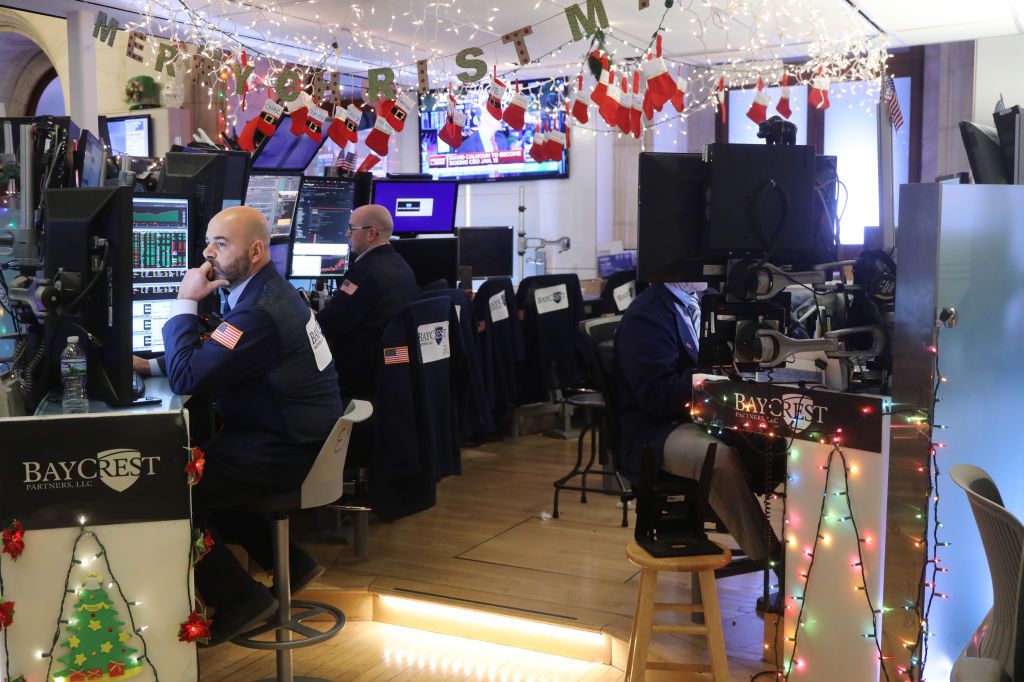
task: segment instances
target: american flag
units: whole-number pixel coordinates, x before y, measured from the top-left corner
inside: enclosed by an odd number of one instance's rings
[[[1001,93],[1000,96],[995,106],[993,114],[998,114],[1003,112],[1007,110],[1007,108],[1005,104],[1004,99]]]
[[[399,346],[399,347],[384,348],[384,361],[385,365],[402,364],[409,364],[409,351],[408,346]]]
[[[883,79],[881,95],[881,100],[887,104],[887,109],[890,121],[895,130],[899,131],[903,124],[904,120],[899,103],[898,97],[893,79],[890,75],[886,74]]]
[[[234,349],[242,336],[243,332],[226,322],[222,322],[210,336],[211,339],[219,343],[229,349]]]
[[[345,279],[342,283],[340,287],[341,291],[348,295],[353,295],[358,289],[359,286],[347,279]]]
[[[334,166],[343,172],[350,173],[355,172],[357,155],[353,152],[343,152],[338,154]]]

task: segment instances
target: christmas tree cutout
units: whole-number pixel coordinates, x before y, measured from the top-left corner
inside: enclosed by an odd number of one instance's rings
[[[87,680],[118,680],[132,677],[142,672],[143,666],[136,655],[137,650],[127,645],[132,640],[132,633],[124,629],[124,623],[118,619],[118,612],[114,610],[112,601],[103,585],[101,577],[95,574],[89,574],[84,578],[65,631],[68,638],[60,645],[68,652],[56,658],[67,667],[52,674],[53,682],[81,682]]]

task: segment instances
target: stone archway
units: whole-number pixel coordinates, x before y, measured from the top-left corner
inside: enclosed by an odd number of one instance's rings
[[[53,37],[47,40],[38,26],[20,13],[0,8],[0,101],[6,108],[7,115],[27,115],[26,107],[33,88],[42,76],[53,68],[63,84],[67,83],[67,60],[53,54]],[[66,45],[66,31],[62,30],[59,40]],[[66,111],[69,103],[67,92],[64,92]]]

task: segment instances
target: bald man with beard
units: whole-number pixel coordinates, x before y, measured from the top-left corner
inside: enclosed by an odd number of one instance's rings
[[[334,361],[315,317],[296,291],[269,262],[270,230],[261,212],[240,205],[220,212],[208,224],[203,266],[186,271],[171,316],[162,329],[166,354],[157,360],[133,359],[136,372],[166,374],[172,390],[178,394],[212,394],[223,427],[201,446],[206,456],[204,477],[193,489],[193,514],[196,527],[211,530],[216,544],[196,567],[196,585],[206,604],[214,608],[211,644],[225,642],[268,618],[278,605],[268,589],[251,578],[224,543],[240,543],[266,569],[273,567],[269,519],[245,511],[252,501],[271,494],[298,489],[342,410]],[[204,339],[198,315],[198,302],[222,287],[226,290],[227,310],[220,325]],[[290,558],[293,592],[301,589],[324,571],[311,556],[292,544]]]

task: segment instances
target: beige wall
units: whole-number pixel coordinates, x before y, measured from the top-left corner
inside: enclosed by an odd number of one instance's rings
[[[9,32],[19,34],[30,39],[40,47],[55,69],[62,82],[66,82],[68,75],[68,57],[66,24],[64,20],[4,8],[0,8],[0,32]],[[0,97],[7,99],[13,98],[22,102],[27,99],[30,93],[26,89],[30,90],[34,82],[26,85],[23,79],[18,79],[15,84],[4,83],[3,88],[12,87],[12,92],[0,92]],[[64,90],[65,110],[70,108],[69,92]]]

